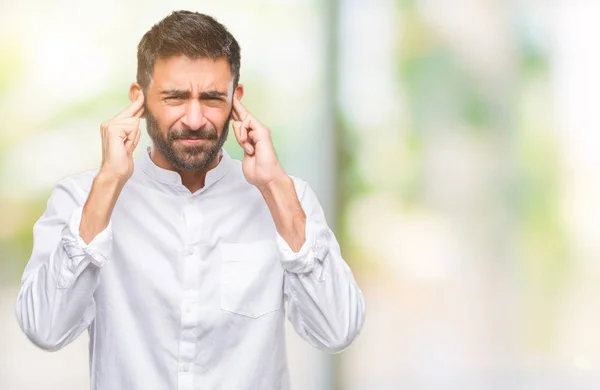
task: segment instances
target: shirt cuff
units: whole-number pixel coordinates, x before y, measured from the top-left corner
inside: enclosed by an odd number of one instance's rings
[[[317,264],[322,263],[328,251],[327,241],[328,233],[328,228],[307,217],[305,231],[305,241],[298,252],[294,252],[285,240],[281,236],[277,231],[276,236],[276,240],[279,251],[281,264],[284,269],[290,272],[297,273],[305,273],[312,272]]]
[[[79,233],[80,224],[83,210],[82,206],[73,211],[67,225],[63,228],[62,235],[63,244],[67,253],[72,260],[71,269],[74,271],[88,254],[90,258],[90,262],[98,267],[102,267],[105,264],[112,249],[112,223],[110,220],[107,227],[95,236],[93,240],[88,244],[82,239]]]

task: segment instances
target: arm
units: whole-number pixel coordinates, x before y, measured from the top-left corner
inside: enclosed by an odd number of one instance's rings
[[[97,233],[87,236],[87,245],[79,231],[91,231],[99,228],[103,223],[98,221],[104,218],[89,214],[85,215],[85,210],[93,210],[96,203],[92,199],[100,199],[108,187],[101,186],[102,177],[96,176],[86,206],[80,206],[77,201],[83,194],[81,189],[72,181],[65,180],[57,185],[48,202],[46,210],[34,226],[34,244],[32,253],[23,275],[21,288],[17,298],[16,313],[18,321],[23,331],[31,341],[41,348],[50,351],[55,351],[65,346],[79,336],[95,317],[95,304],[93,295],[99,283],[100,269],[106,261],[112,247],[112,236],[110,222]],[[88,220],[84,225],[83,219]]]
[[[342,258],[337,240],[327,224],[321,207],[313,191],[306,183],[296,179],[298,189],[280,165],[273,146],[269,129],[263,125],[241,104],[240,99],[244,89],[238,86],[233,101],[233,126],[236,139],[245,152],[242,167],[246,180],[258,188],[268,206],[276,226],[281,263],[284,270],[284,293],[288,301],[288,317],[298,334],[314,346],[329,352],[339,352],[350,345],[362,328],[365,314],[364,300],[350,269]]]
[[[348,347],[361,330],[365,315],[365,307],[364,300],[350,269],[341,256],[340,248],[334,235],[327,225],[323,211],[314,193],[308,184],[297,179],[301,201],[300,202],[292,180],[271,183],[268,188],[261,188],[261,192],[273,216],[278,231],[277,238],[281,262],[285,272],[284,292],[288,301],[288,318],[299,335],[314,346],[329,352],[339,352]]]
[[[101,125],[102,149],[102,167],[95,177],[89,195],[79,188],[73,180],[66,179],[57,185],[48,202],[46,211],[34,226],[34,240],[33,251],[23,275],[21,288],[16,301],[16,316],[23,331],[31,341],[43,349],[54,351],[64,347],[80,335],[84,329],[92,323],[97,313],[93,296],[100,282],[100,269],[105,263],[111,251],[112,243],[112,233],[110,218],[121,190],[133,172],[133,151],[140,139],[139,120],[143,113],[143,95],[139,93],[132,105],[110,120]],[[84,206],[81,200],[87,196]],[[132,88],[131,99],[135,95]]]

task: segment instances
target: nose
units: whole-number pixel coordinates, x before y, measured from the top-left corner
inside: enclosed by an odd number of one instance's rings
[[[186,109],[184,117],[181,119],[182,123],[190,129],[195,130],[201,128],[206,124],[207,120],[204,115],[203,108],[199,101],[195,99],[190,99],[186,105]]]

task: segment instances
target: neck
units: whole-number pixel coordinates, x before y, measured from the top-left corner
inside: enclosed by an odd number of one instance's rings
[[[192,193],[204,187],[205,184],[206,173],[216,167],[222,158],[221,152],[210,165],[207,169],[196,171],[183,171],[176,168],[166,160],[166,158],[153,146],[151,146],[150,155],[151,160],[160,168],[177,172],[181,177],[183,185],[191,191]]]

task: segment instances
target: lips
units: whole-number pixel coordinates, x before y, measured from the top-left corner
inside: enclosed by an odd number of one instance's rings
[[[206,140],[207,139],[197,138],[182,138],[178,140],[188,143],[200,143]]]

